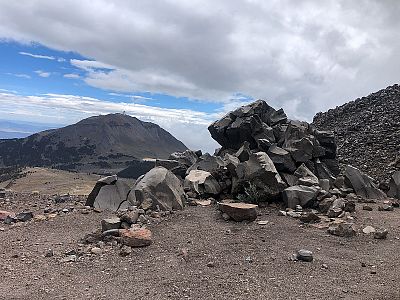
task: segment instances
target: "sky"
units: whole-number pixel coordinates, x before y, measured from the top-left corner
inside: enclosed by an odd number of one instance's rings
[[[191,148],[212,152],[218,146],[210,137],[207,126],[230,110],[258,99],[263,99],[276,108],[283,108],[290,118],[311,121],[314,115],[399,82],[400,68],[400,1],[394,0],[278,0],[166,0],[162,1],[144,0],[95,0],[91,1],[71,0],[57,1],[37,0],[0,1],[0,133],[6,133],[5,137],[16,137],[40,130],[67,125],[92,115],[125,112],[142,120],[157,123]]]

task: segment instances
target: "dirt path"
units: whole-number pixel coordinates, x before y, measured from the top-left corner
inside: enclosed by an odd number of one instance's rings
[[[307,299],[400,299],[400,262],[399,257],[400,218],[399,209],[393,212],[361,211],[359,206],[356,213],[358,228],[363,224],[387,227],[390,233],[387,240],[375,240],[370,236],[362,235],[348,239],[327,235],[324,230],[301,226],[297,220],[287,217],[278,216],[276,208],[263,209],[258,220],[269,220],[268,226],[223,221],[214,207],[190,207],[169,217],[161,223],[151,227],[155,241],[149,248],[135,249],[129,257],[119,257],[117,248],[100,255],[86,255],[75,262],[64,263],[60,262],[65,252],[80,247],[77,243],[84,235],[97,229],[101,219],[112,214],[107,212],[84,215],[77,209],[73,212],[44,222],[30,222],[18,227],[0,226],[6,229],[0,232],[0,299]],[[301,247],[314,252],[314,261],[310,263],[288,261],[288,257]],[[49,248],[55,250],[55,257],[43,257]],[[186,260],[181,254],[183,248],[188,254]],[[376,269],[376,274],[371,274],[371,269]]]

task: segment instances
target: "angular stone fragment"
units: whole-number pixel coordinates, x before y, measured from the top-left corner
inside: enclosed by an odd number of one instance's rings
[[[353,223],[341,223],[339,224],[330,226],[328,229],[328,233],[332,234],[333,235],[344,237],[352,237],[356,235],[356,231]]]
[[[345,178],[355,191],[357,195],[369,199],[383,199],[387,198],[384,192],[378,189],[374,183],[372,178],[363,173],[358,169],[352,166],[348,165],[345,169]]]
[[[389,183],[389,187],[388,196],[393,198],[400,199],[400,171],[395,171],[397,172],[394,172],[390,179]]]
[[[15,213],[7,211],[1,210],[0,211],[0,221],[4,221],[8,216],[15,217]]]
[[[301,205],[302,207],[306,207],[311,205],[313,203],[317,196],[320,189],[319,187],[314,187],[298,185],[297,186],[293,186],[285,189],[283,192],[283,199],[287,207],[294,209],[297,205]]]
[[[267,154],[270,157],[274,164],[277,170],[281,172],[287,172],[292,173],[296,170],[296,166],[289,152],[275,145],[272,145],[268,150]]]
[[[145,247],[151,245],[152,241],[152,234],[150,230],[148,229],[143,228],[139,229],[135,229],[137,230],[129,229],[123,229],[119,230],[119,234],[121,238],[122,244],[131,247]]]
[[[121,225],[121,221],[120,218],[116,217],[112,217],[114,218],[103,219],[101,222],[102,232],[113,229],[119,229]]]
[[[301,249],[297,251],[296,258],[298,260],[308,262],[312,262],[313,260],[313,253],[311,251],[303,249]]]
[[[186,176],[184,184],[185,189],[188,189],[193,191],[200,195],[208,194],[217,195],[221,192],[221,186],[213,176],[209,172],[200,170],[191,170],[189,174]]]
[[[224,213],[226,213],[229,217],[238,222],[245,220],[252,221],[254,221],[257,217],[257,210],[258,206],[253,204],[243,203],[218,203],[218,206],[220,210]]]
[[[151,208],[155,210],[157,209],[166,210],[183,209],[186,200],[186,196],[181,182],[172,172],[162,167],[156,167],[151,170],[136,182],[134,186],[129,193],[128,200],[132,205],[137,205],[146,210]]]
[[[300,185],[313,186],[317,186],[319,185],[319,181],[317,177],[306,167],[304,163],[299,167],[298,167],[296,171],[294,173],[295,176],[298,177],[298,184]]]
[[[374,232],[374,238],[377,239],[386,239],[388,234],[388,230],[384,229],[379,229]]]

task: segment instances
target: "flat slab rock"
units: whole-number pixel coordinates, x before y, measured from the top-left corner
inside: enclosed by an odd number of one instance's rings
[[[135,230],[131,229],[121,229],[119,230],[119,234],[122,240],[122,243],[127,246],[134,247],[145,247],[151,245],[152,241],[152,233],[149,229],[143,228]]]
[[[257,211],[258,205],[245,203],[219,203],[218,206],[220,210],[224,213],[226,213],[229,217],[238,222],[246,220],[250,221],[254,221],[257,217]]]

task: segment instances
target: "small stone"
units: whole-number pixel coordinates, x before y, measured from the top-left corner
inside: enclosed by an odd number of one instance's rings
[[[366,267],[367,266],[366,263],[362,262],[361,265],[362,267]]]
[[[122,244],[132,247],[144,247],[149,246],[152,242],[152,234],[150,230],[143,228],[137,230],[129,229],[121,229],[120,232],[120,236],[122,240]]]
[[[20,212],[22,213],[18,213],[15,217],[15,221],[16,220],[20,222],[26,222],[32,219],[33,217],[33,213],[31,212]]]
[[[306,223],[313,223],[318,222],[320,221],[320,217],[313,212],[305,212],[301,214],[299,219],[300,219],[301,222]]]
[[[67,208],[65,208],[63,209],[62,210],[63,213],[68,213],[69,211],[69,209]]]
[[[376,230],[374,234],[374,238],[377,239],[386,239],[388,234],[388,230],[384,229],[378,229],[380,230]]]
[[[278,216],[286,216],[286,214],[287,216],[286,211],[283,211],[281,210],[278,212]]]
[[[94,254],[99,255],[103,253],[102,249],[98,247],[92,247],[94,248],[90,248],[92,249],[90,250],[92,254]]]
[[[313,260],[313,253],[311,251],[303,249],[297,251],[297,255],[296,258],[301,261],[310,262],[314,261]]]
[[[140,215],[138,218],[137,222],[139,223],[146,224],[147,224],[148,220],[146,216],[144,215]]]
[[[222,213],[222,218],[226,221],[230,220],[230,218],[228,214],[224,213]]]
[[[264,221],[258,221],[257,224],[260,225],[266,225],[270,222],[266,220]]]
[[[298,205],[295,206],[295,211],[298,212],[302,212],[303,210],[302,206]]]
[[[208,262],[207,265],[207,267],[212,268],[216,267],[215,266],[215,263],[213,262]]]
[[[328,269],[329,268],[327,264],[322,264],[321,268],[324,269]]]
[[[257,210],[258,206],[253,204],[238,202],[236,203],[219,203],[218,206],[221,211],[229,216],[234,220],[237,222],[240,222],[245,220],[250,221],[254,221],[257,217],[258,213]]]
[[[363,205],[363,210],[370,211],[374,210],[373,209],[371,206],[367,205]]]
[[[128,246],[124,245],[123,245],[120,250],[119,255],[124,257],[129,256],[132,252],[132,248]]]
[[[0,227],[0,231],[5,231],[5,228],[4,227]]]
[[[344,237],[352,237],[356,235],[356,231],[353,223],[341,223],[339,224],[330,226],[328,229],[328,233],[332,234],[333,235]]]
[[[54,255],[54,251],[52,249],[48,249],[50,250],[47,250],[44,256],[48,258],[49,257],[55,256]]]
[[[114,218],[103,219],[101,222],[102,232],[113,229],[119,229],[121,225],[121,219],[117,217],[112,217]]]
[[[77,260],[77,256],[75,255],[69,255],[65,257],[60,260],[60,262],[65,263],[69,262],[73,262]]]
[[[363,233],[368,234],[373,233],[375,232],[375,228],[371,226],[366,226],[366,227],[362,229]]]
[[[207,206],[211,205],[212,201],[210,199],[204,200],[197,200],[197,198],[194,202],[197,204],[195,205],[202,206]]]
[[[391,205],[382,205],[384,206],[379,206],[378,209],[380,211],[393,211],[394,209],[395,208]]]
[[[137,209],[133,210],[131,210],[121,215],[120,218],[122,222],[126,222],[130,224],[133,224],[137,222],[139,218],[139,213]]]
[[[287,211],[289,212],[286,212],[286,215],[291,217],[294,218],[300,218],[301,214],[300,212],[291,211]]]
[[[372,274],[377,274],[377,271],[374,269],[369,272]]]
[[[93,208],[93,210],[94,212],[99,213],[103,212],[103,210],[99,208]]]

